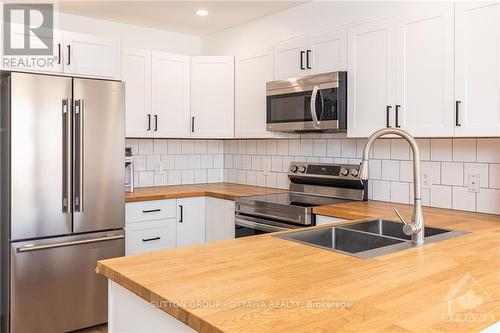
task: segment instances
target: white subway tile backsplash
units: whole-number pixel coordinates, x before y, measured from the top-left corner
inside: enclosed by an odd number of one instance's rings
[[[353,158],[355,158],[357,153],[356,140],[354,139],[342,139],[341,141],[342,157]]]
[[[381,160],[377,160],[371,159],[373,160],[369,160],[369,179],[381,179],[382,177],[382,162]]]
[[[476,139],[466,138],[468,139],[453,139],[453,161],[466,162],[476,162]]]
[[[410,156],[410,147],[406,140],[400,139],[392,139],[390,140],[391,144],[391,159],[400,160],[409,160]]]
[[[224,168],[229,169],[229,168],[233,168],[233,155],[224,155]]]
[[[277,140],[277,154],[282,156],[290,154],[289,153],[289,140]]]
[[[430,139],[417,139],[417,144],[419,148],[420,156],[421,161],[429,161],[430,159]],[[413,159],[412,153],[411,155],[410,153],[410,158]]]
[[[399,181],[400,176],[399,173],[399,161],[387,160],[383,160],[382,163],[382,180],[397,181]]]
[[[165,139],[154,139],[153,144],[153,150],[155,155],[160,155],[167,154],[168,152],[167,148],[168,146],[168,141]]]
[[[363,154],[364,148],[368,140],[369,139],[357,139],[356,146],[356,157],[358,158],[362,158],[363,156]],[[371,157],[373,156],[373,152],[371,149],[369,156]]]
[[[432,139],[431,142],[431,160],[434,161],[452,161],[452,139]]]
[[[326,139],[314,139],[313,142],[313,155],[315,156],[322,157],[327,156],[327,152]]]
[[[400,181],[405,182],[413,182],[413,161],[401,161],[400,164]]]
[[[375,141],[373,145],[372,146],[373,154],[373,158],[378,159],[390,159],[391,153],[391,144],[390,139],[380,139],[376,141]]]
[[[247,152],[247,144],[246,140],[238,140],[238,154],[246,154]]]
[[[205,140],[195,140],[195,147],[194,152],[197,154],[206,154],[207,152],[207,141]]]
[[[470,192],[469,193],[468,188],[464,187],[453,187],[453,202],[452,207],[453,209],[471,211],[476,211],[476,193]]]
[[[490,173],[489,187],[495,189],[500,189],[500,164],[490,164],[489,166],[490,168],[490,170],[489,175]]]
[[[289,141],[289,155],[300,155],[301,153],[301,143],[300,139],[292,139],[290,140]]]
[[[189,155],[188,160],[188,168],[191,169],[200,169],[201,167],[201,159],[200,155]]]
[[[199,184],[200,183],[207,183],[207,170],[205,169],[197,169],[199,170],[194,170],[195,182],[195,183]]]
[[[168,171],[168,184],[171,185],[178,185],[182,183],[182,171],[180,170],[172,170]]]
[[[224,167],[224,155],[220,154],[221,155],[215,155],[213,156],[213,160],[214,164],[213,167],[217,169],[223,169]]]
[[[217,140],[208,140],[207,143],[207,152],[208,154],[212,154],[223,153],[223,151],[221,150],[219,150],[219,141]]]
[[[341,164],[349,164],[349,160],[348,158],[338,157],[334,157],[334,163]]]
[[[284,172],[288,172],[290,165],[293,162],[295,162],[295,157],[291,156],[285,156],[283,157],[282,170]]]
[[[247,147],[246,146],[247,152],[247,154],[251,154],[252,155],[257,153],[257,144],[256,140],[248,140],[246,141]]]
[[[271,166],[271,170],[275,172],[281,172],[283,168],[283,160],[281,156],[274,156],[272,157]]]
[[[439,162],[421,162],[421,176],[423,179],[423,175],[426,174],[430,177],[431,183],[432,184],[441,184],[441,163]]]
[[[446,208],[450,209],[452,206],[452,187],[450,186],[438,185],[432,185],[431,190],[431,200],[430,202],[431,206],[441,208]]]
[[[195,141],[193,140],[182,140],[181,145],[182,150],[182,154],[194,154],[195,150]]]
[[[467,180],[469,175],[479,175],[480,181],[480,187],[482,187],[487,188],[489,183],[489,166],[488,164],[476,163],[465,163],[464,166],[464,184],[467,185]]]
[[[182,152],[181,140],[168,140],[167,147],[168,145],[167,151],[168,149],[168,154],[181,154]]]
[[[131,139],[127,138],[125,142],[125,146],[131,148],[132,152],[132,155],[138,155],[139,153],[139,139]]]
[[[337,157],[341,156],[341,140],[337,139],[327,139],[327,156],[330,157]]]
[[[238,141],[236,140],[230,140],[228,146],[229,144],[229,153],[232,154],[237,154],[238,152]]]
[[[500,190],[492,189],[482,189],[477,195],[477,211],[479,212],[495,214],[500,214]]]
[[[261,160],[260,156],[251,156],[251,168],[254,170],[261,170]]]
[[[266,186],[266,177],[262,171],[258,171],[257,173],[256,171],[256,185],[259,186]]]
[[[288,189],[289,183],[288,177],[286,173],[277,173],[277,187],[281,189]]]
[[[242,155],[233,155],[233,167],[236,169],[241,169],[242,167]]]
[[[191,184],[195,183],[194,170],[189,170],[189,169],[187,170],[182,170],[182,184]]]
[[[305,160],[309,163],[319,163],[320,161],[319,157],[307,157],[307,160]]]
[[[271,139],[266,141],[266,154],[269,155],[276,155],[277,153],[277,144],[276,140],[271,140]]]
[[[320,157],[320,163],[325,163],[332,164],[333,162],[333,158],[331,157]]]
[[[248,170],[251,169],[252,164],[251,159],[252,161],[252,156],[248,155],[242,155],[242,162],[241,160],[242,165],[242,169]]]
[[[249,170],[248,172],[247,170],[247,176],[246,174],[247,180],[247,185],[256,185],[256,171]]]
[[[160,155],[146,155],[146,169],[149,171],[161,171],[162,167],[161,163],[160,162]]]
[[[500,163],[500,138],[478,138],[477,141],[477,162],[494,163]]]
[[[207,182],[209,183],[213,183],[222,182],[223,180],[223,174],[222,170],[224,169],[207,169]]]
[[[133,158],[134,167],[135,171],[145,171],[146,169],[146,156],[144,155],[134,155]]]
[[[372,199],[374,200],[385,201],[389,201],[390,203],[391,197],[391,183],[387,181],[372,180]]]
[[[213,155],[201,155],[200,160],[200,167],[205,169],[212,168],[213,168]]]
[[[154,153],[153,144],[153,139],[143,139],[139,141],[139,154],[142,155],[152,154]]]
[[[441,177],[441,183],[445,185],[451,185],[462,186],[464,178],[463,175],[463,164],[454,162],[444,162],[440,165],[442,166]]]
[[[405,204],[409,204],[409,200],[410,196],[409,192],[410,190],[410,183],[391,182],[390,187],[390,201],[393,202]]]
[[[257,153],[259,155],[265,155],[267,152],[267,144],[266,140],[257,140],[256,144],[257,144],[256,154]]]
[[[277,174],[273,172],[270,172],[266,177],[266,186],[269,187],[276,188],[277,186]]]
[[[309,156],[313,155],[313,140],[311,139],[301,139],[300,142],[300,154],[305,156]]]
[[[247,180],[246,176],[247,176],[246,170],[238,170],[237,173],[237,183],[240,184],[246,184]]]
[[[189,162],[188,155],[175,155],[174,159],[175,161],[175,169],[179,170],[186,169],[188,168],[189,164]]]
[[[161,165],[163,170],[171,170],[175,169],[175,155],[161,155]]]
[[[153,182],[154,180],[154,186],[161,186],[168,185],[168,172],[166,171],[156,171],[158,172],[154,172],[154,177]]]
[[[155,174],[151,171],[143,171],[139,172],[139,186],[144,187],[153,186],[154,184],[154,178],[153,174]]]

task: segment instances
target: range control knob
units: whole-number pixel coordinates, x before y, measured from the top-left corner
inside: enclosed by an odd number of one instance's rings
[[[349,174],[349,169],[347,168],[343,168],[345,167],[341,168],[340,173],[342,176],[348,176]]]
[[[351,174],[353,177],[357,177],[359,173],[358,169],[353,169],[351,170]]]
[[[304,166],[300,166],[298,169],[298,170],[300,173],[304,173],[306,171],[306,167]]]
[[[296,165],[291,165],[290,167],[290,171],[294,173],[297,172],[298,168]]]

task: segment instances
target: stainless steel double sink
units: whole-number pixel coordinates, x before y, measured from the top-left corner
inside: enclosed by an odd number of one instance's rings
[[[403,223],[387,220],[378,219],[374,220],[369,220],[334,226],[287,233],[275,235],[275,237],[325,249],[365,259],[371,258],[404,250],[415,246],[411,242],[411,237],[403,234]],[[425,229],[425,244],[460,236],[466,233],[462,231],[456,231],[427,226]]]

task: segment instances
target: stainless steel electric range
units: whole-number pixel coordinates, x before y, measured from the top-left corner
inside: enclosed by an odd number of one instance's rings
[[[359,165],[341,164],[328,164],[292,162],[289,169],[288,176],[290,182],[288,191],[283,193],[243,197],[236,199],[235,221],[236,229],[235,234],[236,238],[278,231],[308,227],[315,225],[315,217],[312,211],[313,207],[344,203],[351,201],[362,201],[367,200],[367,182],[358,177]]]

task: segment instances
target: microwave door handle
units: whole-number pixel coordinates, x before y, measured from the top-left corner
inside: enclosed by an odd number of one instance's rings
[[[313,122],[313,126],[317,129],[321,128],[320,127],[320,123],[318,120],[316,112],[316,100],[319,90],[319,86],[315,85],[317,86],[314,86],[311,97],[310,106],[311,118],[312,116]]]

